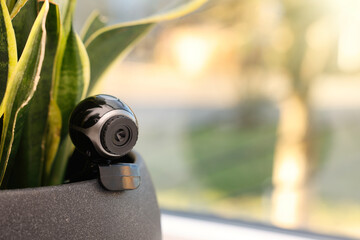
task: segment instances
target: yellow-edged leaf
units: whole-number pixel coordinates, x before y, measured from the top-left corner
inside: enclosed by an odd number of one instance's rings
[[[94,33],[98,30],[105,27],[106,25],[106,20],[103,16],[102,17],[98,11],[93,11],[86,21],[80,35],[83,42],[87,42],[85,41]]]
[[[0,104],[1,102],[0,109],[0,116],[2,116],[4,112],[5,104],[2,104],[5,93],[8,83],[8,81],[11,77],[14,71],[17,61],[17,55],[15,34],[12,25],[8,10],[6,6],[5,0],[0,0],[0,32],[1,36],[0,41]]]
[[[6,91],[4,99],[5,106],[3,128],[1,139],[0,152],[0,181],[1,187],[6,187],[6,181],[9,177],[11,173],[11,168],[16,154],[22,131],[24,118],[27,110],[27,106],[34,94],[40,78],[41,69],[45,55],[46,35],[46,19],[49,8],[49,4],[47,0],[38,15],[30,34],[22,55],[18,63],[15,68],[14,73],[9,81],[11,81]]]
[[[28,0],[25,4],[21,10],[12,20],[13,27],[15,32],[17,46],[18,58],[20,58],[22,53],[33,25],[38,14],[37,5],[37,0]]]
[[[28,105],[28,112],[24,120],[24,126],[14,167],[17,170],[12,173],[8,186],[17,188],[41,186],[43,169],[44,165],[45,153],[48,149],[44,145],[43,141],[46,131],[46,123],[48,119],[48,116],[53,116],[54,108],[49,107],[50,103],[51,90],[53,83],[53,73],[56,50],[59,41],[60,31],[60,18],[58,6],[54,4],[50,3],[49,10],[46,22],[46,38],[45,55],[41,70],[39,83],[33,97]],[[61,121],[61,115],[56,118],[55,121]],[[56,134],[52,133],[53,138],[56,138]]]
[[[14,7],[11,12],[11,15],[10,15],[12,19],[16,16],[21,9],[27,2],[29,0],[18,0],[14,6]]]

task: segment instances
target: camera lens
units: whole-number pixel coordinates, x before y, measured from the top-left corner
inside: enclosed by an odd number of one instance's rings
[[[119,155],[123,155],[127,153],[132,149],[135,144],[137,140],[138,134],[138,129],[134,121],[124,116],[114,116],[107,121],[104,125],[101,131],[101,143],[104,149],[111,154]]]
[[[130,129],[128,127],[124,126],[120,128],[119,128],[115,134],[114,133],[113,139],[113,143],[118,146],[122,146],[126,144],[129,141],[130,137]]]

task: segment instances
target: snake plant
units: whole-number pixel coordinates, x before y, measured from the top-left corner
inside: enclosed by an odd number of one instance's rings
[[[0,185],[2,189],[32,187],[61,184],[69,157],[73,148],[68,136],[68,119],[73,108],[80,100],[92,93],[94,86],[98,83],[114,61],[125,56],[134,45],[158,22],[179,17],[194,10],[203,4],[205,0],[180,0],[171,8],[146,18],[135,21],[119,23],[108,27],[100,14],[95,12],[88,19],[80,35],[74,31],[72,22],[76,1],[72,0],[43,1],[35,0],[0,0],[0,107],[1,125],[0,160]]]

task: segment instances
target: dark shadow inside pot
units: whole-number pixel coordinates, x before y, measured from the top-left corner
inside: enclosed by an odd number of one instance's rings
[[[70,183],[84,181],[98,178],[99,174],[98,164],[91,161],[85,156],[81,153],[79,151],[75,150],[71,157],[70,157],[65,175],[64,182],[65,183]],[[127,163],[136,163],[136,156],[132,151],[124,156],[118,159],[118,162]]]

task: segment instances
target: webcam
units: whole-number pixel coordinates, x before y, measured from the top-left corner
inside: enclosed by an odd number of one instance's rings
[[[114,191],[136,189],[140,184],[140,177],[139,168],[137,164],[130,161],[127,156],[136,144],[138,137],[138,123],[135,115],[128,105],[113,96],[101,94],[86,98],[77,105],[70,116],[69,131],[70,137],[77,150],[88,158],[93,164],[98,166],[100,182],[106,189]]]

